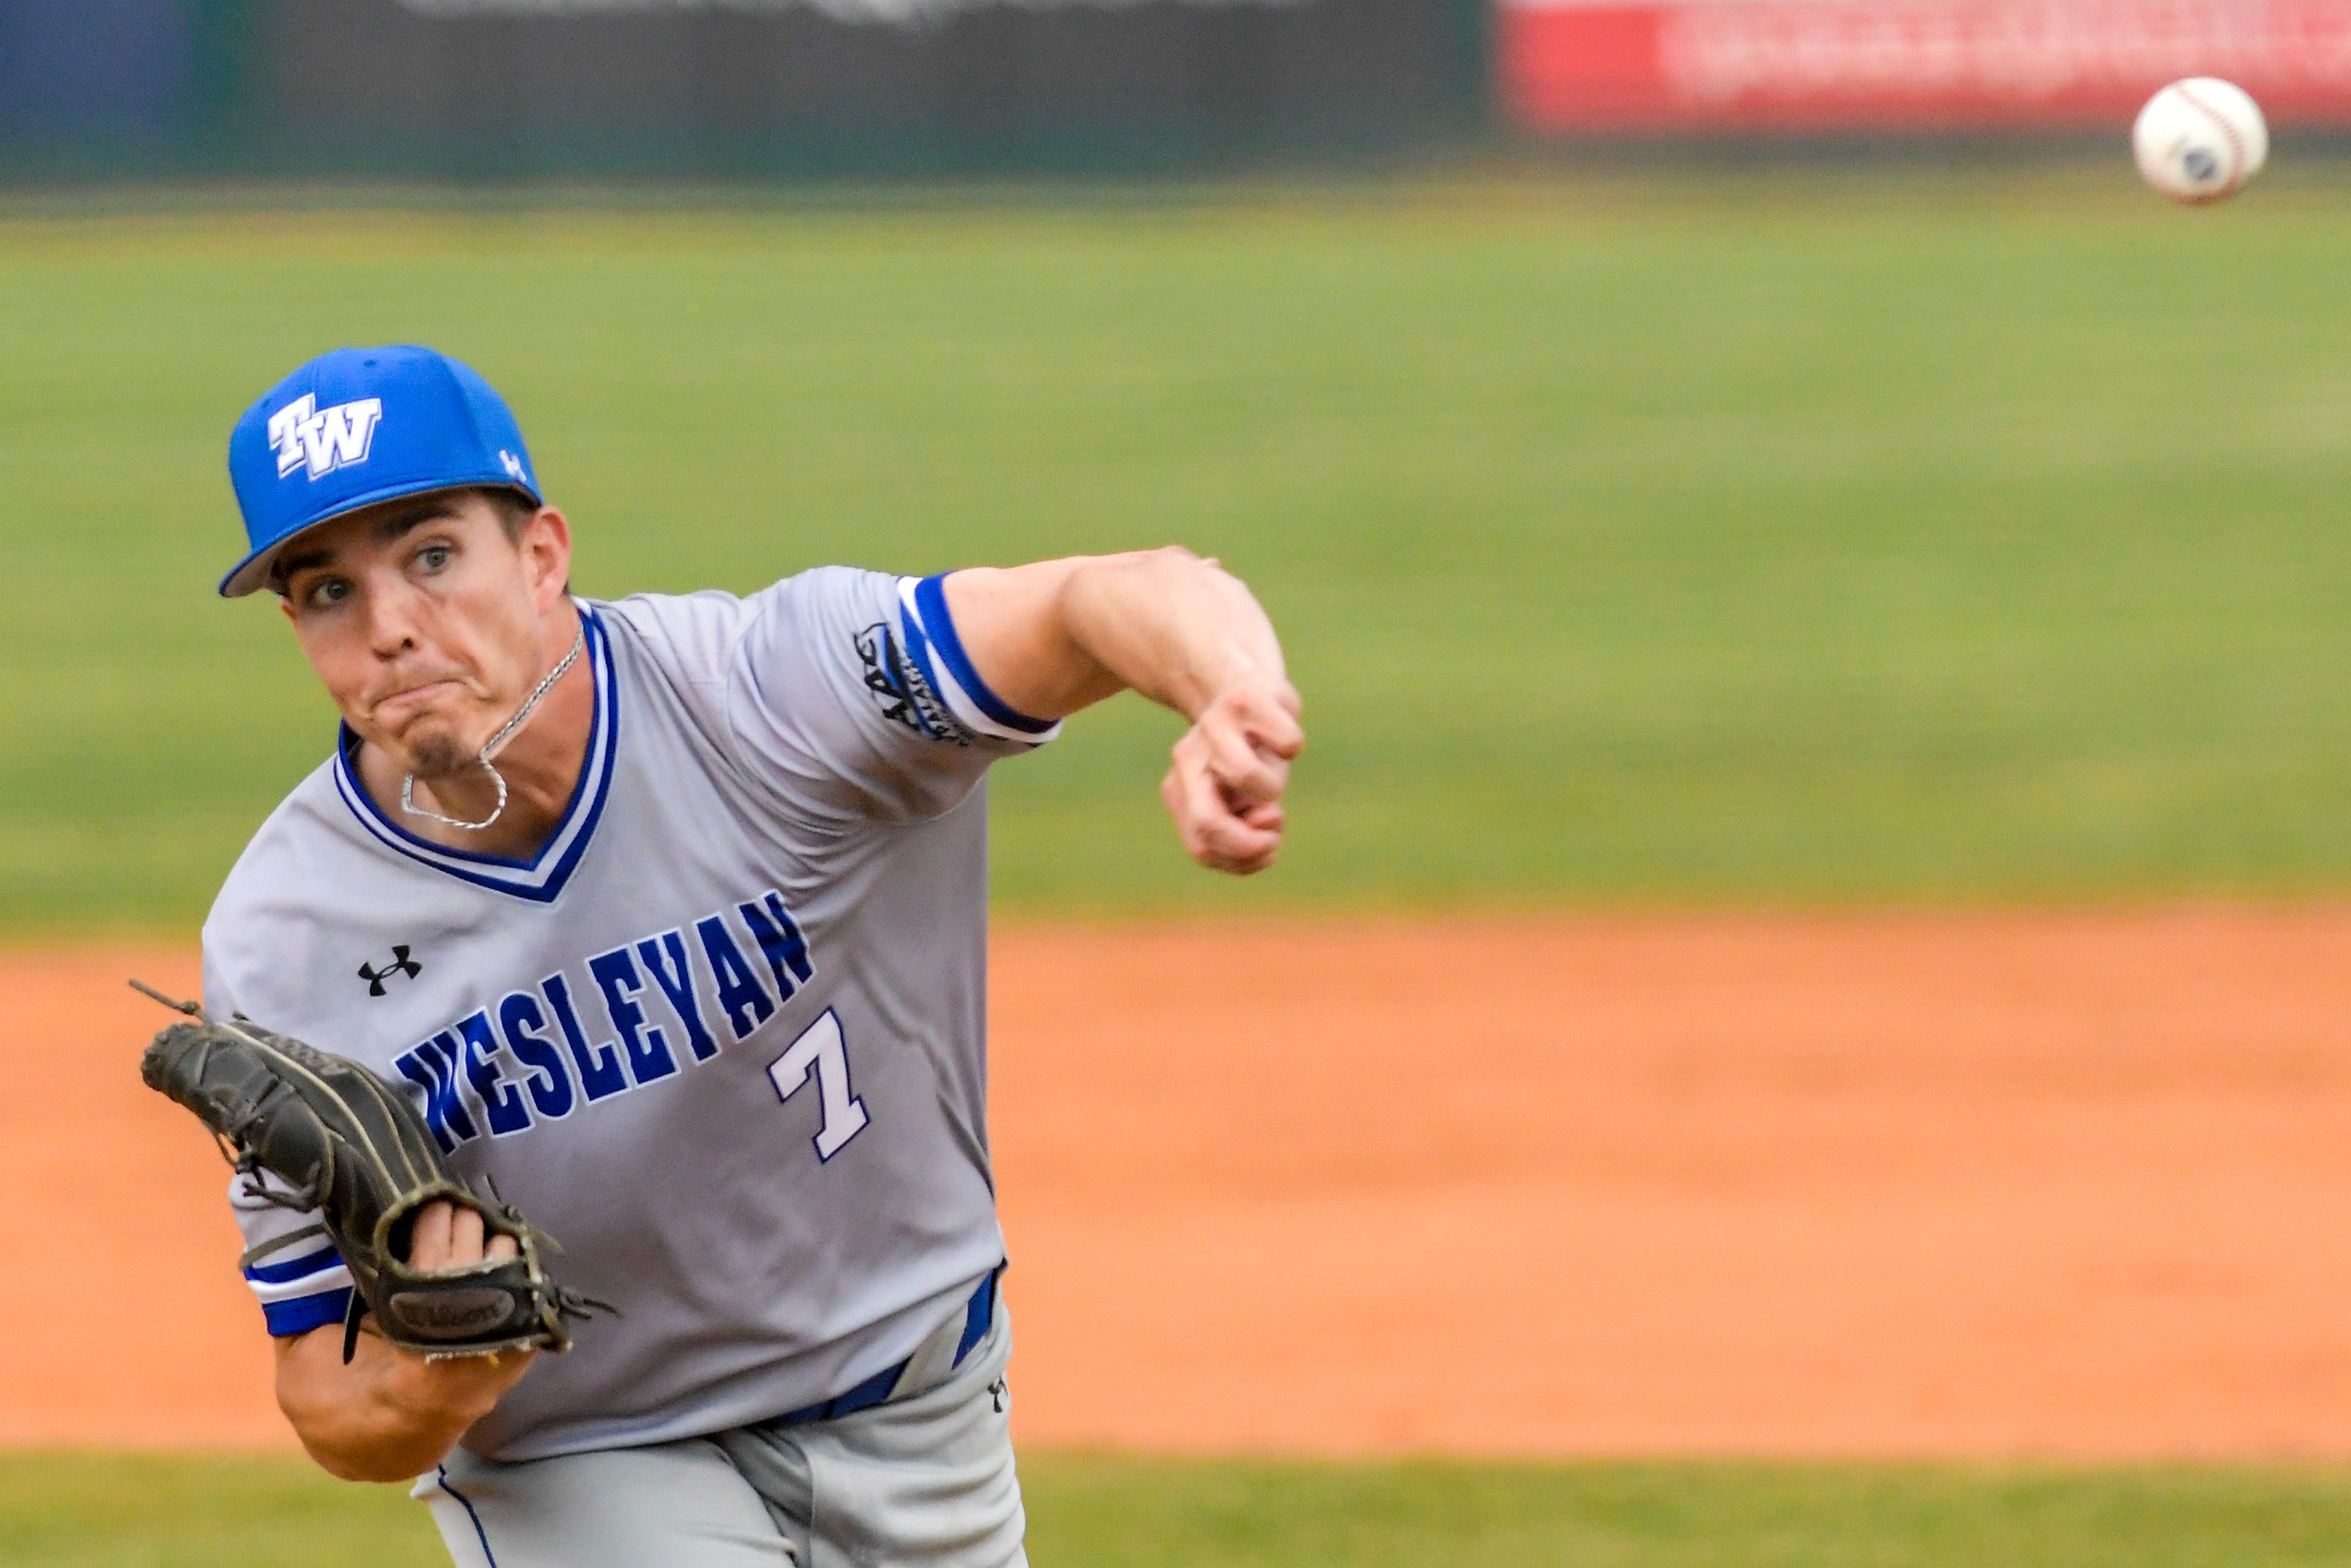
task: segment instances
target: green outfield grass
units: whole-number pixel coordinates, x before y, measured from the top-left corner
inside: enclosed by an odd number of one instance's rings
[[[581,538],[584,591],[754,586],[810,562],[843,559],[911,570],[1175,540],[1222,554],[1258,585],[1285,630],[1313,726],[1290,855],[1276,878],[1238,889],[1187,872],[1158,817],[1153,781],[1172,725],[1130,700],[1001,778],[997,881],[1012,908],[1098,911],[1515,902],[1818,902],[2336,892],[2351,885],[2350,193],[2279,181],[2217,212],[2182,213],[2150,199],[2114,166],[2053,174],[1697,177],[1169,206],[838,214],[175,215],[0,222],[0,551],[10,595],[0,632],[0,933],[186,930],[251,828],[328,744],[329,716],[266,603],[216,604],[208,584],[236,551],[219,448],[242,403],[303,355],[340,342],[425,339],[472,360],[509,392]]]
[[[2044,1469],[1688,1463],[1499,1466],[1186,1462],[1048,1455],[1024,1462],[1032,1558],[1042,1568],[2296,1568],[2351,1561],[2351,1477],[2335,1470],[2231,1469]],[[341,1486],[293,1459],[0,1455],[0,1560],[56,1568],[314,1568],[320,1563],[367,1563],[371,1568],[446,1568],[425,1513],[399,1489]]]

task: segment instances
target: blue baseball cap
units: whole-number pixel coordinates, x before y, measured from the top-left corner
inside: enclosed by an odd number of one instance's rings
[[[397,497],[456,487],[497,486],[514,489],[544,505],[518,426],[500,396],[470,367],[425,347],[335,350],[301,366],[256,402],[235,424],[229,442],[229,473],[248,535],[249,553],[221,580],[221,596],[240,597],[266,585],[278,551],[303,532],[360,507]]]

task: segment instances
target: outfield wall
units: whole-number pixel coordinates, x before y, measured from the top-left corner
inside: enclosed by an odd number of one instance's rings
[[[2166,80],[2220,75],[2245,85],[2282,126],[2351,126],[2351,0],[14,0],[0,8],[0,180],[195,176],[270,179],[740,178],[1033,172],[1150,174],[1360,162],[1517,138],[1810,132],[1874,135],[2115,126]]]
[[[13,0],[0,10],[0,169],[20,178],[209,174],[274,179],[823,175],[999,172],[1155,172],[1382,154],[1474,133],[1483,123],[1490,78],[1483,0]]]
[[[2185,76],[2222,76],[2249,89],[2275,124],[2351,125],[2351,0],[1502,0],[1498,33],[1502,99],[1512,124],[1537,136],[1601,131],[1928,131],[2111,126],[2126,120],[2157,88]]]

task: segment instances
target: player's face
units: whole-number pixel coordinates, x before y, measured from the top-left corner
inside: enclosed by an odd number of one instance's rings
[[[366,508],[320,528],[284,561],[284,607],[307,656],[353,731],[427,779],[468,766],[483,743],[514,713],[546,671],[549,634],[568,640],[569,630],[550,624],[564,598],[569,562],[569,528],[559,512],[542,508],[513,539],[492,502],[476,492],[451,492]]]

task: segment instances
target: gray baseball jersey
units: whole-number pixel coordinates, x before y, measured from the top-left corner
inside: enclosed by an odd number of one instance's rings
[[[486,1196],[513,1203],[559,1242],[559,1276],[620,1310],[580,1325],[570,1354],[544,1357],[465,1442],[476,1454],[510,1460],[670,1440],[750,1423],[833,1396],[910,1354],[1002,1260],[985,1123],[985,767],[1057,732],[1010,709],[981,682],[957,640],[941,583],[827,567],[742,599],[716,592],[581,604],[596,705],[585,768],[559,827],[529,862],[456,852],[420,840],[358,783],[350,737],[272,814],[235,867],[204,929],[206,1005],[358,1059],[409,1091],[463,1177]],[[246,1270],[275,1334],[340,1322],[350,1281],[331,1249],[298,1243]],[[232,1191],[247,1243],[267,1241],[316,1219]]]

